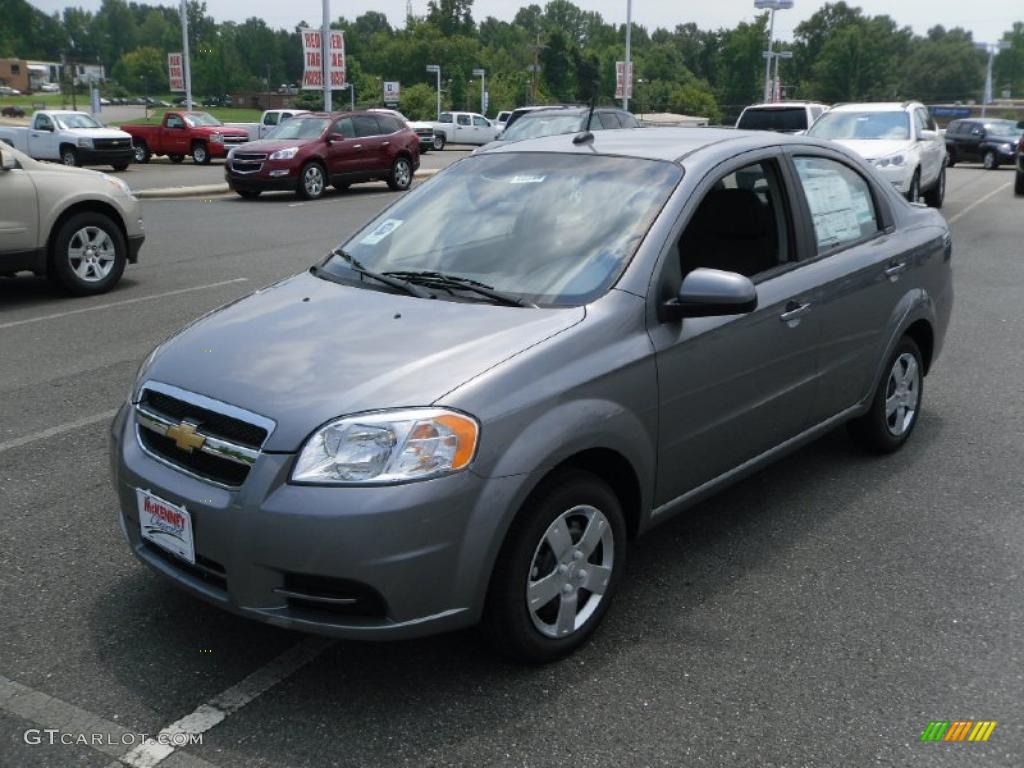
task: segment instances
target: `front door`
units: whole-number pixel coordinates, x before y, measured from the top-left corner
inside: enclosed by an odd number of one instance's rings
[[[694,198],[700,201],[678,243],[678,264],[671,258],[665,270],[671,285],[697,266],[715,268],[747,275],[757,285],[758,307],[750,314],[692,319],[655,325],[649,332],[656,352],[659,386],[659,425],[656,506],[671,502],[805,430],[810,424],[810,412],[817,390],[817,352],[820,330],[809,286],[801,266],[786,181],[776,153],[767,152],[756,162],[717,172],[704,181]]]
[[[0,273],[4,272],[4,253],[32,251],[37,246],[38,215],[38,205],[35,187],[28,173],[20,168],[4,171],[0,169]]]
[[[384,144],[385,139],[382,135],[382,130],[376,117],[371,115],[355,115],[353,119],[358,142],[361,146],[363,154],[363,162],[359,170],[365,172],[381,171],[388,167],[388,158],[387,148]]]
[[[493,141],[496,133],[487,119],[479,115],[473,115],[472,118],[474,129],[474,143],[482,145]]]
[[[331,179],[343,179],[352,175],[365,163],[365,153],[362,141],[356,138],[354,122],[352,117],[342,117],[335,121],[328,134],[331,138],[326,150],[326,155],[328,166],[328,172]]]
[[[191,142],[185,119],[179,114],[167,114],[162,132],[160,149],[162,153],[188,155],[191,151]]]
[[[57,132],[57,127],[51,117],[45,114],[39,114],[34,117],[32,127],[29,132],[29,155],[37,159],[55,160],[60,158],[59,145],[59,138]]]

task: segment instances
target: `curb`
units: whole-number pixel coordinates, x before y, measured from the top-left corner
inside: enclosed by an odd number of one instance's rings
[[[219,184],[202,185],[183,187],[155,188],[132,190],[136,197],[140,199],[165,198],[198,197],[227,194],[231,191],[227,183]],[[417,178],[427,178],[435,175],[442,169],[422,169],[413,174]]]

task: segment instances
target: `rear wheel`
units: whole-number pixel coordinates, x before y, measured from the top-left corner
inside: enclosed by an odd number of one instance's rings
[[[168,157],[171,162],[175,164],[179,164],[183,162],[185,156],[182,154],[170,154]]]
[[[112,167],[114,170],[120,172],[126,170],[128,167],[128,163],[120,163],[116,164],[113,164]]]
[[[434,140],[434,144],[433,149],[437,151],[441,151],[445,148],[446,142],[445,136],[440,134],[435,134]]]
[[[567,655],[585,642],[605,615],[625,566],[626,526],[619,499],[599,477],[581,470],[569,470],[549,477],[531,494],[513,524],[500,551],[489,587],[482,628],[496,650],[524,662],[543,663]]]
[[[136,163],[145,164],[149,162],[151,158],[151,153],[146,143],[141,140],[136,140],[134,147],[134,159]]]
[[[999,162],[996,153],[992,150],[987,150],[983,157],[983,165],[986,170],[996,170],[999,166]]]
[[[324,170],[322,166],[315,162],[311,162],[304,166],[300,174],[297,191],[299,196],[308,200],[313,200],[318,199],[323,195],[326,182]]]
[[[907,335],[900,342],[890,357],[882,379],[879,384],[869,411],[863,416],[850,422],[849,429],[852,436],[868,450],[878,453],[890,453],[898,450],[909,437],[916,425],[922,401],[924,370],[920,351],[916,343]]]
[[[412,167],[408,158],[400,156],[394,162],[387,183],[390,189],[397,191],[406,191],[410,186],[412,181],[413,173]]]
[[[191,154],[193,161],[197,164],[205,165],[210,163],[211,159],[207,145],[201,142],[198,142],[193,145]]]
[[[80,163],[77,151],[74,147],[66,146],[61,148],[61,162],[66,166],[76,167],[80,166]]]
[[[127,259],[127,245],[121,230],[113,220],[101,213],[87,212],[72,216],[63,223],[55,238],[46,276],[74,295],[91,295],[105,292],[118,282],[123,272]]]
[[[956,164],[957,160],[955,151],[951,149],[947,154],[947,161],[946,163],[948,167],[952,167]]]
[[[940,171],[939,177],[933,186],[924,196],[924,200],[928,206],[938,209],[943,206],[946,184],[946,171],[943,167]]]

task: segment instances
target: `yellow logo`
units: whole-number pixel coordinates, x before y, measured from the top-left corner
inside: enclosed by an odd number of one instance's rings
[[[186,452],[190,453],[197,449],[202,448],[205,443],[205,437],[197,433],[197,425],[184,421],[179,424],[167,429],[166,436],[174,441],[177,447]]]

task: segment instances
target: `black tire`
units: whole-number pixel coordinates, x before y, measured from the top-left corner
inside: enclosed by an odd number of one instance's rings
[[[60,157],[62,165],[73,167],[80,167],[81,163],[76,149],[70,146],[62,146],[60,150]]]
[[[546,479],[528,498],[511,526],[498,556],[489,586],[481,630],[495,650],[518,661],[533,663],[549,662],[565,656],[583,644],[598,626],[608,609],[625,568],[626,544],[626,524],[619,500],[606,483],[589,472],[574,469],[558,473]],[[582,593],[585,603],[575,606],[578,614],[583,614],[591,599],[598,598],[596,606],[580,626],[564,637],[552,637],[543,633],[535,624],[528,605],[526,589],[530,579],[536,575],[541,556],[548,557],[552,576],[558,560],[551,556],[552,550],[545,551],[546,532],[560,516],[580,505],[586,505],[600,511],[607,521],[612,543],[610,556],[605,551],[603,542],[594,550],[592,557],[610,558],[611,571],[602,597],[578,587],[576,601]],[[576,560],[570,556],[563,560],[572,568],[564,578],[585,577],[576,563],[586,564],[591,558]],[[561,609],[563,598],[559,592],[538,610]],[[579,538],[572,536],[573,549]]]
[[[77,296],[100,294],[109,290],[120,280],[127,261],[127,244],[119,226],[108,216],[95,212],[84,212],[70,217],[61,225],[54,238],[48,262],[47,278],[68,292]],[[86,279],[76,273],[68,254],[73,246],[79,251],[81,245],[80,232],[95,229],[103,232],[112,244],[113,257],[110,269],[104,277],[97,279]]]
[[[937,209],[941,209],[943,205],[946,185],[946,170],[944,166],[940,171],[939,176],[934,185],[924,195],[924,201],[930,207]]]
[[[236,189],[235,192],[241,197],[245,199],[255,199],[259,197],[262,191],[258,189]]]
[[[999,167],[999,162],[997,154],[991,149],[985,152],[983,156],[983,165],[986,170],[997,170]]]
[[[321,198],[327,185],[326,173],[323,166],[316,162],[309,162],[301,169],[297,185],[297,195],[301,198],[307,200],[315,200]]]
[[[1018,170],[1016,171],[1014,191],[1016,196],[1024,196],[1024,171]]]
[[[141,140],[135,140],[134,145],[134,159],[137,164],[145,164],[150,162],[152,156],[147,144]]]
[[[434,141],[433,149],[437,151],[443,151],[446,144],[446,140],[444,136],[445,135],[435,134]]]
[[[920,202],[920,169],[916,169],[912,178],[911,184],[906,195],[906,199],[910,202]]]
[[[850,434],[858,443],[871,452],[882,454],[892,453],[900,448],[910,436],[919,418],[923,396],[924,368],[920,350],[912,338],[905,336],[899,343],[887,361],[881,380],[877,388],[870,408],[867,413],[849,423]],[[906,355],[912,356],[917,367],[916,384],[917,388],[915,405],[908,423],[905,418],[898,434],[893,431],[890,419],[898,423],[897,419],[887,413],[887,400],[896,393],[893,384],[894,371],[898,361]]]
[[[957,160],[956,154],[954,150],[949,150],[947,154],[947,161],[946,163],[947,167],[952,167],[956,164]]]
[[[210,164],[211,158],[209,150],[207,146],[204,142],[196,142],[192,145],[191,154],[192,158],[195,163],[201,165],[206,165]]]
[[[185,156],[181,154],[172,154],[168,155],[170,162],[175,164],[179,164],[183,162],[185,158]]]
[[[387,180],[388,187],[394,191],[403,191],[408,190],[411,185],[413,177],[413,169],[410,160],[404,156],[399,156],[395,160]]]
[[[127,163],[119,163],[112,165],[113,170],[119,172],[123,171],[127,169],[129,164]]]

